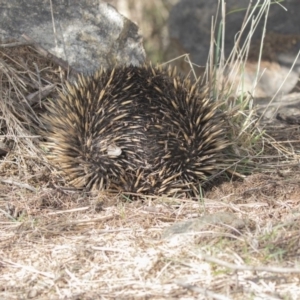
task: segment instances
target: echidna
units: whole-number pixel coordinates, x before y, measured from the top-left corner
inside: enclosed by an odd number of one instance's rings
[[[174,69],[164,69],[146,64],[140,67],[128,66],[99,71],[91,76],[80,75],[75,84],[67,83],[58,100],[50,102],[45,119],[49,153],[49,158],[67,177],[71,185],[77,188],[86,188],[90,190],[100,190],[104,189],[138,193],[152,194],[197,193],[202,182],[218,170],[218,158],[221,151],[226,145],[223,135],[224,122],[218,111],[216,104],[212,102],[208,94],[208,90],[190,82],[189,78],[181,78]]]

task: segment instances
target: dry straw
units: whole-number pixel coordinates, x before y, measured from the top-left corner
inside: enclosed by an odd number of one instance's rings
[[[1,153],[0,174],[0,299],[116,299],[167,299],[177,298],[184,299],[300,299],[299,270],[299,176],[294,164],[299,158],[296,147],[298,140],[296,135],[291,141],[283,141],[282,137],[287,136],[291,129],[277,129],[277,135],[272,137],[268,127],[261,128],[252,103],[252,95],[245,93],[237,98],[231,86],[220,76],[222,68],[231,62],[235,67],[231,72],[242,70],[252,35],[251,31],[245,44],[235,48],[228,62],[221,54],[211,53],[207,77],[210,83],[212,96],[223,103],[222,109],[228,114],[227,134],[232,144],[225,154],[224,166],[228,171],[229,177],[245,177],[244,182],[228,182],[214,188],[196,201],[187,198],[144,196],[133,202],[125,195],[98,194],[94,195],[68,188],[65,182],[47,162],[44,149],[40,147],[40,113],[47,98],[56,98],[68,71],[60,61],[43,57],[41,48],[34,45],[5,44],[0,47],[0,149]],[[168,239],[161,239],[162,230],[177,222],[194,219],[193,224],[198,230],[180,234],[174,234]],[[259,18],[266,18],[271,1],[263,1],[253,22],[253,6],[248,7],[244,24],[251,23],[254,31]],[[228,222],[203,223],[203,215],[205,220],[217,214],[230,217]],[[220,1],[220,12],[223,16],[222,30],[214,23],[215,32],[226,33],[226,23],[224,3]],[[212,39],[212,48],[222,48],[222,33],[219,38]],[[215,57],[220,57],[220,70],[215,69]],[[246,177],[248,173],[256,173],[263,168],[264,172]]]

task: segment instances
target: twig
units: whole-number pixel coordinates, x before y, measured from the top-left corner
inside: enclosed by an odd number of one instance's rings
[[[31,44],[28,42],[10,42],[12,43],[0,44],[0,48],[7,48],[21,46],[26,46]]]
[[[14,185],[18,186],[22,188],[25,188],[33,192],[34,192],[38,191],[33,187],[25,183],[22,183],[14,181],[10,179],[1,179],[1,182]]]
[[[39,271],[34,268],[30,266],[27,266],[16,263],[6,260],[1,260],[0,262],[3,264],[10,265],[17,268],[21,268],[30,272],[42,275],[43,276],[52,279],[53,279],[56,277],[52,274],[48,273]]]
[[[226,261],[222,260],[209,256],[200,254],[202,255],[199,256],[205,261],[215,263],[221,266],[223,266],[230,269],[238,271],[255,271],[260,272],[262,271],[274,273],[300,273],[300,268],[286,268],[276,267],[260,266],[254,267],[256,266],[237,265],[232,263],[224,262]]]
[[[1,209],[0,208],[0,212],[1,212],[8,218],[15,222],[17,220],[15,218],[10,215],[10,214],[5,211]]]
[[[290,93],[292,94],[285,95],[278,98],[274,102],[270,103],[271,99],[269,98],[260,99],[260,98],[255,99],[255,103],[257,104],[260,109],[270,107],[280,106],[281,107],[291,105],[299,104],[300,100],[300,93]]]
[[[55,215],[59,214],[70,213],[80,211],[88,210],[89,209],[88,205],[87,207],[82,207],[74,209],[59,211],[57,211],[53,212],[47,214],[49,215]]]
[[[28,101],[30,105],[32,105],[38,102],[39,100],[44,98],[48,96],[52,91],[55,87],[57,85],[53,84],[50,84],[46,86],[41,88],[37,91],[26,96],[26,98]]]
[[[191,284],[185,283],[179,282],[181,281],[176,281],[175,283],[180,286],[187,289],[192,291],[203,295],[209,298],[220,300],[227,300],[231,299],[227,297],[226,296],[215,293],[208,290],[207,289],[198,287]]]

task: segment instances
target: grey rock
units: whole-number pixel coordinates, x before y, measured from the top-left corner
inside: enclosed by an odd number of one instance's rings
[[[15,0],[0,0],[0,40],[3,42],[14,39],[20,40],[22,35],[24,34],[51,53],[60,58],[66,61],[77,71],[89,73],[94,71],[100,68],[100,66],[106,67],[118,64],[129,64],[138,65],[144,62],[145,54],[142,43],[142,38],[138,32],[138,27],[133,23],[117,12],[114,7],[98,0],[74,0],[70,1],[58,0],[52,0],[52,10],[49,0],[29,0],[25,1]]]
[[[208,57],[211,35],[211,28],[212,16],[216,17],[218,4],[219,0],[213,0],[209,1],[203,0],[181,0],[172,9],[170,13],[169,26],[169,30],[170,38],[179,41],[184,49],[191,55],[193,62],[200,65],[205,65]],[[268,17],[267,32],[271,32],[281,34],[287,34],[300,35],[300,25],[299,20],[300,2],[297,0],[286,0],[281,5],[275,4],[271,5]],[[236,33],[240,31],[245,16],[246,10],[249,4],[249,0],[226,0],[226,6],[225,45],[225,55],[228,56],[233,47]],[[288,55],[279,55],[277,58],[291,66],[292,61],[291,56],[297,54],[300,47],[299,42],[294,45]],[[260,39],[262,32],[263,22],[261,21],[253,36],[253,40]],[[245,32],[249,32],[249,26],[247,26]],[[219,15],[217,25],[221,21]],[[257,2],[253,0],[253,6]],[[282,8],[286,7],[287,11]]]
[[[249,92],[255,97],[271,97],[278,92],[280,96],[288,93],[293,90],[298,81],[300,70],[300,58],[296,61],[292,71],[290,70],[300,49],[300,25],[299,20],[300,2],[297,0],[290,0],[277,4],[271,4],[268,16],[262,58],[262,62],[259,66],[257,63],[260,50],[260,43],[263,31],[265,17],[263,16],[252,36],[248,60],[243,68],[243,80],[240,80],[240,76],[236,76],[236,64],[228,65],[227,70],[234,75],[229,75],[229,80],[233,85],[236,95]],[[192,62],[200,66],[205,66],[208,59],[211,37],[211,31],[212,17],[217,15],[219,1],[215,0],[211,1],[199,0],[181,0],[178,4],[174,6],[170,14],[169,27],[170,41],[176,45],[180,45],[181,49],[190,54]],[[225,56],[228,57],[233,48],[238,33],[241,29],[250,0],[226,0],[226,6],[225,29],[224,48]],[[238,46],[242,46],[249,31],[251,21],[245,29]],[[216,25],[215,40],[217,37],[221,18],[219,9]],[[260,6],[254,11],[253,16],[257,17],[259,12]],[[263,1],[252,1],[253,8],[256,3],[263,4]],[[256,78],[260,79],[256,85]],[[224,75],[220,73],[220,78]],[[288,10],[286,11],[283,6]]]
[[[250,62],[246,62],[243,68],[243,72],[240,76],[236,76],[236,70],[234,64],[229,64],[226,70],[229,75],[227,76],[234,87],[237,95],[245,94],[245,92],[251,92],[251,93],[255,99],[260,98],[271,98],[275,95],[280,96],[287,94],[295,87],[298,82],[299,74],[296,69],[291,70],[291,67],[286,67],[275,61],[272,62],[268,61],[261,61],[259,67],[257,62],[252,61]],[[257,68],[261,68],[259,72],[257,72]],[[258,82],[256,82],[256,78],[259,78]]]

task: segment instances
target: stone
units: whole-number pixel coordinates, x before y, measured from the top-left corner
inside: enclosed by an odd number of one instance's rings
[[[256,92],[254,92],[254,97],[272,97],[280,87],[285,78],[287,79],[280,91],[281,96],[288,93],[295,87],[298,80],[300,69],[300,59],[295,61],[295,59],[300,49],[300,27],[299,18],[300,2],[297,0],[289,0],[279,4],[274,2],[270,7],[266,29],[266,37],[264,41],[264,48],[262,58],[262,64],[258,67],[257,63],[264,23],[264,15],[259,23],[252,37],[249,58],[244,67],[245,80],[243,88],[243,92],[249,91],[253,94],[254,78],[258,72],[261,76],[261,80],[258,82]],[[173,8],[170,13],[169,26],[169,33],[171,42],[170,49],[179,49],[178,56],[185,52],[190,54],[191,61],[195,64],[204,68],[207,62],[210,48],[212,19],[217,15],[217,10],[219,1],[215,0],[211,1],[199,0],[180,0]],[[233,48],[238,33],[241,29],[250,0],[226,0],[225,34],[224,43],[225,57],[228,58]],[[250,21],[241,38],[240,46],[242,45],[250,28]],[[216,25],[216,37],[220,26],[220,10]],[[233,68],[232,64],[227,66],[227,73],[231,72]],[[252,16],[258,17],[259,6]],[[237,94],[241,94],[241,89],[237,86]],[[252,1],[253,8],[259,1]],[[294,61],[295,65],[293,70],[289,73]]]
[[[90,73],[102,67],[106,68],[118,64],[124,65],[127,64],[138,65],[144,62],[145,58],[145,52],[143,47],[142,38],[139,33],[137,25],[118,13],[114,7],[104,2],[97,0],[74,0],[70,1],[54,0],[29,0],[25,1],[13,0],[6,1],[0,0],[0,41],[3,43],[10,40],[22,40],[23,34],[52,54],[64,60],[73,68],[77,71],[86,73]]]

